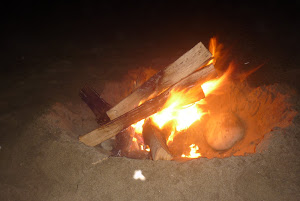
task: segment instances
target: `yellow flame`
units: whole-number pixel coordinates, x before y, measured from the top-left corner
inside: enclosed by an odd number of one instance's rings
[[[186,108],[182,109],[177,112],[177,116],[176,120],[177,124],[176,126],[176,130],[179,131],[186,129],[192,124],[196,121],[200,119],[203,115],[204,114],[200,108],[197,108],[197,105],[195,104],[192,105]]]
[[[162,129],[162,128],[165,124],[173,119],[174,119],[173,114],[174,109],[175,105],[176,104],[172,104],[171,106],[165,109],[164,109],[161,111],[152,115],[151,118],[154,123],[161,129]]]
[[[173,142],[175,135],[175,131],[171,131],[171,133],[168,138],[167,140],[167,144],[168,146],[170,142]]]
[[[134,128],[136,133],[138,134],[142,134],[143,130],[143,126],[145,121],[145,119],[142,120],[136,123],[131,125],[131,127],[133,127]]]
[[[189,155],[182,154],[181,157],[192,158],[197,158],[201,157],[201,153],[197,153],[197,152],[199,149],[199,147],[194,144],[193,144],[189,146],[191,150],[189,154]]]
[[[190,104],[189,103],[198,101],[200,99],[198,96],[199,89],[194,89],[177,91],[175,90],[171,91],[170,96],[165,105],[163,110],[151,116],[152,121],[161,129],[164,125],[170,121],[174,121],[174,126],[176,129],[176,131],[181,131],[188,128],[192,124],[196,121],[200,119],[204,114],[197,104],[194,103]]]

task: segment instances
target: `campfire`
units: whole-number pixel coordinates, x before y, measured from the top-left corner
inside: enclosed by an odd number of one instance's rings
[[[270,93],[265,94],[249,87],[245,81],[246,77],[261,67],[257,67],[250,71],[238,74],[234,72],[235,66],[231,63],[225,72],[217,71],[218,62],[221,58],[221,46],[217,45],[216,39],[212,37],[209,47],[209,52],[202,43],[198,44],[170,65],[152,76],[147,75],[137,85],[137,80],[133,80],[135,88],[132,92],[113,107],[105,101],[103,96],[99,96],[97,92],[89,87],[84,87],[79,94],[96,115],[99,128],[80,137],[80,141],[89,146],[96,146],[111,138],[115,139],[112,154],[116,156],[123,156],[142,159],[149,158],[156,160],[183,160],[204,157],[208,158],[250,154],[255,152],[255,148],[263,138],[265,133],[275,125],[283,126],[287,123],[274,118],[264,124],[260,118],[275,108],[269,105],[273,100],[257,100],[253,94],[261,93],[269,98]],[[284,109],[289,106],[285,106],[279,112],[286,115],[287,121],[293,118],[294,113],[286,114]],[[278,104],[283,104],[284,99],[276,100]]]

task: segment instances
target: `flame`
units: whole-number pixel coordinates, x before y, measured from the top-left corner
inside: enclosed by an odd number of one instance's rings
[[[155,124],[161,129],[169,122],[172,121],[172,129],[169,136],[167,140],[167,145],[174,140],[174,137],[182,131],[188,128],[196,121],[200,120],[203,115],[205,114],[197,103],[196,100],[199,100],[199,97],[197,97],[199,89],[195,88],[195,89],[177,91],[175,90],[170,92],[171,96],[167,101],[165,105],[163,110],[155,114],[150,117]],[[195,102],[196,103],[188,104],[191,102]]]
[[[216,37],[212,37],[210,40],[209,46],[209,50],[212,54],[214,57],[216,54],[217,42]]]
[[[132,129],[133,127],[135,131],[137,134],[142,134],[143,130],[143,126],[145,121],[145,119],[144,119],[140,120],[140,121],[136,123],[131,125]]]
[[[176,119],[177,121],[177,123],[176,130],[179,131],[186,129],[192,124],[196,121],[200,119],[204,114],[200,108],[197,108],[197,105],[195,104],[192,105],[187,107],[183,109],[178,111],[178,115]]]
[[[229,77],[229,76],[232,72],[234,68],[233,64],[231,63],[226,71],[221,77],[214,79],[208,81],[201,85],[201,87],[205,95],[206,96],[207,96],[224,84],[224,83]]]
[[[201,157],[201,153],[197,153],[197,152],[199,149],[199,147],[194,144],[192,144],[189,146],[191,150],[190,151],[189,155],[182,154],[181,157],[190,158],[197,158]]]
[[[184,90],[174,90],[170,92],[170,96],[165,105],[164,104],[164,109],[159,112],[154,114],[150,117],[154,124],[156,124],[158,128],[162,129],[168,122],[173,121],[173,130],[171,130],[167,143],[168,144],[173,141],[174,137],[180,132],[190,127],[195,121],[200,120],[202,116],[206,114],[202,110],[199,105],[201,101],[195,101],[199,99],[197,91],[200,89],[194,88],[196,89]],[[143,120],[131,125],[137,134],[142,134],[143,130],[143,126],[145,122],[144,118]],[[195,102],[196,103],[188,104],[191,102]]]
[[[170,142],[173,142],[175,135],[175,131],[173,130],[169,136],[167,140],[167,144],[168,146]]]
[[[147,145],[140,145],[140,149],[143,150],[148,151],[146,152],[150,152],[150,147]]]
[[[205,95],[206,96],[210,94],[214,91],[219,87],[220,87],[222,83],[226,80],[229,74],[232,73],[233,69],[233,64],[231,63],[229,67],[225,73],[220,77],[206,82],[207,83],[202,84],[201,87]],[[217,41],[216,37],[212,37],[210,40],[209,46],[209,50],[211,53],[213,57],[214,58],[210,61],[209,61],[208,65],[211,64],[215,65],[217,60],[217,59],[221,57],[221,51],[223,47],[222,45],[217,43]]]
[[[217,60],[220,56],[221,55],[222,45],[217,43],[217,41],[216,37],[212,37],[210,40],[209,45],[209,51],[211,52],[213,59],[208,62],[208,65],[211,64],[215,65]]]
[[[200,107],[196,104],[195,103],[186,105],[186,103],[190,101],[189,99],[194,97],[192,97],[188,95],[190,93],[186,93],[184,89],[183,91],[172,91],[170,97],[165,105],[165,109],[151,116],[152,121],[161,129],[164,125],[170,121],[174,121],[174,125],[177,132],[187,129],[191,124],[200,119],[204,114]]]
[[[264,64],[264,63],[260,65],[255,68],[245,72],[239,75],[240,81],[242,82],[243,81],[249,76],[261,68]]]
[[[213,64],[215,64],[216,59],[215,59],[217,42],[215,37],[214,37],[210,39],[209,47],[209,51],[211,52],[213,59],[208,62],[208,65]]]

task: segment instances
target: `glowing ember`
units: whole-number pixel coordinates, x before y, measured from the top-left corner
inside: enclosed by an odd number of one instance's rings
[[[189,146],[191,150],[189,154],[189,155],[182,154],[181,157],[190,158],[197,158],[201,157],[201,154],[196,152],[199,150],[199,147],[194,144],[193,144]]]
[[[150,149],[148,145],[141,145],[140,148],[142,150],[146,150],[144,151],[150,152]]]

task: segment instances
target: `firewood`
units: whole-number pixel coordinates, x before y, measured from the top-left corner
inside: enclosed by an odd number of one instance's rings
[[[97,120],[97,123],[101,125],[106,123],[110,121],[110,120],[106,113],[111,107],[103,98],[101,98],[99,94],[93,89],[90,87],[87,86],[83,87],[79,93],[79,95],[82,99],[89,107],[95,115]]]
[[[149,145],[151,154],[153,160],[170,160],[173,158],[171,154],[168,149],[168,148],[166,144],[166,140],[160,130],[154,125],[150,119],[148,119],[145,123],[143,127],[143,133],[144,141],[146,145]]]
[[[201,83],[205,82],[209,78],[216,76],[216,73],[213,65],[210,65],[196,72],[177,83],[158,96],[147,101],[141,105],[113,120],[104,125],[101,126],[97,129],[92,131],[91,132],[79,137],[79,140],[89,146],[94,146],[114,136],[124,129],[137,122],[148,117],[153,114],[161,110],[164,105],[169,97],[170,93],[173,89],[177,89],[186,88],[195,84],[196,83]],[[185,104],[192,103],[201,99],[205,96],[202,90],[200,88],[198,91],[198,100],[191,100]]]
[[[129,127],[116,135],[116,137],[114,140],[110,139],[111,141],[107,140],[101,143],[101,147],[105,150],[111,153],[112,156],[125,156],[129,158],[133,158],[146,159],[150,158],[149,152],[145,151],[131,150],[133,136],[129,133],[135,132]],[[79,93],[79,95],[82,99],[88,106],[96,116],[97,122],[100,126],[106,123],[110,120],[106,113],[107,110],[111,108],[111,106],[92,88],[88,86],[84,86]]]
[[[123,130],[119,133],[116,135],[115,144],[113,149],[111,153],[112,156],[119,157],[124,156],[128,158],[141,159],[149,159],[150,157],[150,155],[148,151],[144,150],[140,150],[136,148],[132,148],[135,147],[134,144],[133,138],[132,134],[134,131],[135,130],[131,127],[127,127],[129,128]]]
[[[210,52],[206,49],[204,45],[200,42],[194,47],[183,55],[173,63],[168,66],[153,76],[141,86],[135,90],[135,91],[109,110],[108,109],[107,114],[111,120],[112,120],[122,115],[138,106],[140,102],[149,99],[149,97],[154,97],[158,94],[175,84],[184,78],[188,76],[198,69],[206,64],[212,56]]]

